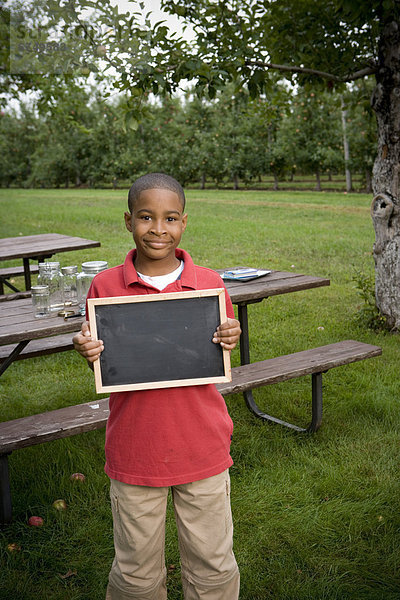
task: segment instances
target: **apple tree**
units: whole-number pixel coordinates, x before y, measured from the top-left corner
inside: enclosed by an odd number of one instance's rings
[[[375,85],[371,100],[377,121],[378,139],[373,174],[372,218],[376,235],[374,250],[376,277],[376,301],[390,328],[398,330],[400,326],[400,209],[399,188],[400,166],[400,1],[394,0],[235,0],[162,0],[163,9],[182,18],[182,27],[189,23],[194,31],[194,39],[189,43],[176,33],[171,33],[164,22],[151,23],[143,2],[132,2],[133,12],[120,13],[108,0],[35,0],[40,10],[30,10],[28,19],[20,19],[24,9],[19,9],[15,31],[24,40],[17,40],[16,48],[24,50],[23,63],[27,60],[33,70],[44,63],[49,71],[41,75],[26,74],[21,76],[9,75],[14,86],[29,87],[29,81],[49,99],[58,78],[82,76],[90,72],[106,97],[114,89],[127,95],[126,126],[136,128],[146,109],[144,99],[147,93],[168,94],[178,88],[182,81],[191,81],[199,95],[206,94],[211,99],[228,84],[247,87],[251,97],[270,94],[275,84],[274,72],[279,72],[298,86],[312,83],[316,92],[323,88],[343,90],[351,83],[370,76],[374,78]],[[52,62],[39,45],[26,45],[35,25],[34,18],[43,9],[47,17],[39,22],[44,31],[61,31],[67,49],[50,76]],[[3,70],[0,85],[2,91],[8,73]],[[11,57],[15,62],[21,59],[17,52]],[[110,76],[105,87],[104,74]],[[28,55],[33,47],[36,56]]]
[[[316,92],[322,88],[344,90],[347,85],[366,77],[373,77],[375,85],[371,100],[376,116],[378,138],[373,173],[373,197],[371,211],[376,238],[373,251],[375,262],[375,292],[377,307],[386,318],[389,327],[394,330],[400,330],[400,205],[399,188],[400,166],[400,2],[396,0],[288,0],[234,0],[226,1],[188,0],[183,4],[175,0],[164,0],[162,4],[169,12],[177,14],[193,26],[196,36],[193,55],[200,65],[195,70],[186,57],[186,75],[196,79],[198,89],[210,92],[232,80],[247,85],[251,95],[268,94],[272,71],[278,71],[300,86],[313,83]]]

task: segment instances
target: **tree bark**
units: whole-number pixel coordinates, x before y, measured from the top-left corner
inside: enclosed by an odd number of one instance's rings
[[[386,318],[389,328],[393,330],[400,330],[400,211],[399,188],[400,164],[400,18],[398,14],[395,20],[391,20],[384,25],[380,39],[379,52],[379,68],[376,74],[376,85],[371,102],[376,113],[378,128],[378,150],[373,169],[373,198],[371,211],[375,232],[375,242],[373,252],[375,263],[375,293],[377,307]]]
[[[372,175],[370,171],[371,170],[367,168],[365,171],[365,185],[366,193],[370,194],[371,192],[372,194]]]

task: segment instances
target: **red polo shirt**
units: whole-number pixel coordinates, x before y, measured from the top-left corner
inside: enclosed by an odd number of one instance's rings
[[[105,470],[109,477],[130,484],[156,487],[182,484],[216,475],[232,465],[230,446],[233,425],[224,400],[213,384],[115,393],[110,394],[110,413],[107,425],[105,446],[106,460]],[[87,297],[102,297],[161,293],[156,289],[139,278],[133,263],[136,251],[131,249],[126,258],[124,264],[99,273],[93,281]],[[195,265],[187,252],[177,248],[176,257],[184,261],[184,268],[180,278],[163,289],[162,293],[190,290],[211,289],[225,287],[217,272]],[[229,296],[226,291],[227,316],[233,318],[234,312]]]

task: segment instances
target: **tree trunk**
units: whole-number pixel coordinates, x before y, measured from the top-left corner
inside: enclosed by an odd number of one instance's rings
[[[205,188],[206,178],[206,174],[203,172],[201,176],[201,189],[204,190]]]
[[[318,169],[315,174],[316,176],[316,186],[315,190],[317,191],[321,191],[321,184],[320,173]]]
[[[377,307],[386,318],[389,327],[394,330],[400,330],[400,211],[399,188],[400,164],[400,15],[397,13],[396,19],[387,22],[383,28],[379,46],[379,65],[376,77],[376,87],[371,101],[377,117],[378,133],[378,149],[373,171],[373,189],[374,197],[371,209],[372,218],[375,230],[374,258],[375,262],[375,291]]]
[[[372,193],[372,175],[370,169],[367,168],[365,171],[365,183],[366,193]]]
[[[349,145],[347,135],[347,112],[344,101],[342,96],[341,101],[341,108],[342,130],[343,139],[344,159],[345,166],[346,188],[347,193],[352,191],[352,178],[351,173],[349,167],[350,156]]]
[[[239,188],[239,184],[238,175],[236,174],[234,174],[233,179],[234,186],[234,190],[238,190]]]
[[[274,191],[278,191],[279,189],[279,182],[278,177],[276,173],[273,174],[274,178],[274,185],[273,187]]]

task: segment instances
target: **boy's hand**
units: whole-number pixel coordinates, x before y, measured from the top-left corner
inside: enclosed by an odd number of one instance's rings
[[[98,359],[101,353],[104,349],[103,342],[100,340],[92,340],[90,332],[89,322],[86,321],[82,324],[81,331],[74,336],[72,340],[74,345],[75,350],[85,358],[90,363],[92,363]]]
[[[239,339],[241,332],[240,324],[238,320],[234,319],[229,319],[220,325],[217,329],[213,336],[213,342],[217,344],[218,343],[225,349],[230,350],[234,349]]]

